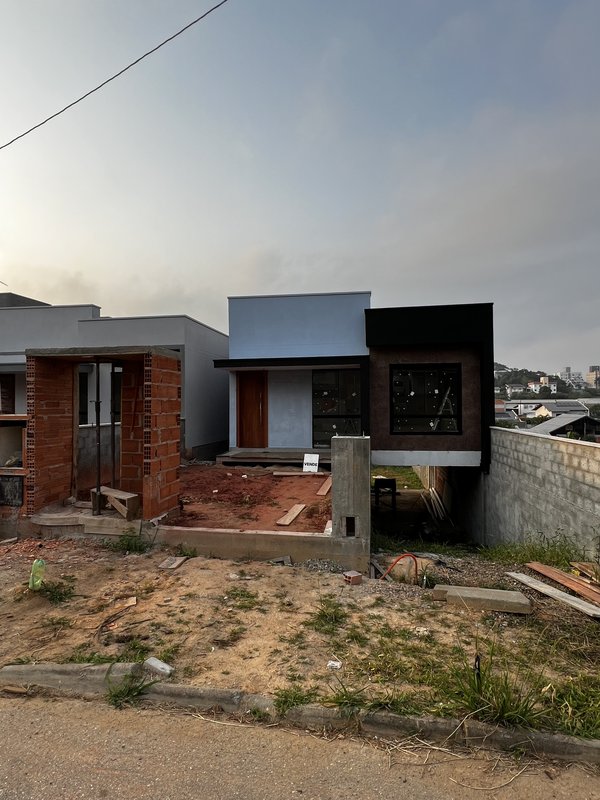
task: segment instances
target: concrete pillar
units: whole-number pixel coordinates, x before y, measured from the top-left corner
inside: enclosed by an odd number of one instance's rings
[[[371,524],[370,515],[371,509],[370,486],[370,437],[334,436],[331,441],[332,457],[332,519],[333,525],[332,536],[336,538],[359,538],[365,542],[366,553],[369,549]]]

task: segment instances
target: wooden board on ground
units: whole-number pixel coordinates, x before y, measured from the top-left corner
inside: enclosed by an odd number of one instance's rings
[[[570,575],[561,570],[548,566],[538,562],[530,562],[525,565],[530,569],[550,579],[590,601],[600,605],[600,588],[594,589],[590,584],[574,575]]]
[[[324,476],[328,474],[322,471],[316,472],[289,471],[288,471],[275,471],[272,473],[274,477],[313,477]]]
[[[581,573],[596,582],[600,582],[600,564],[593,562],[577,562],[571,561],[571,566],[578,570]]]
[[[179,556],[169,556],[158,565],[158,569],[166,569],[173,570],[179,567],[183,563],[187,560],[186,556],[177,557]]]
[[[299,514],[303,511],[306,506],[305,504],[295,504],[284,516],[277,520],[276,524],[282,526],[286,526],[290,525]]]
[[[529,587],[558,601],[568,605],[595,619],[600,619],[600,607],[593,605],[592,604],[567,594],[544,583],[521,573],[507,572],[507,575]]]
[[[330,475],[323,483],[320,487],[317,492],[317,496],[326,496],[330,490],[332,485],[332,478]]]

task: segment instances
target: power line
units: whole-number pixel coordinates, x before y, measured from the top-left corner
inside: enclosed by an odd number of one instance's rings
[[[119,77],[146,58],[199,22],[221,6],[225,4],[229,0],[222,0],[207,11],[161,42],[156,46],[139,57],[122,69],[95,87],[61,109],[12,139],[4,144],[0,146],[0,150],[4,149],[47,123],[65,112],[105,86],[112,81]]]

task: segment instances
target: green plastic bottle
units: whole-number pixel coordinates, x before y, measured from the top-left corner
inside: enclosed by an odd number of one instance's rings
[[[29,589],[33,591],[37,591],[41,588],[43,581],[45,569],[45,561],[42,559],[36,559],[32,565],[29,583]]]

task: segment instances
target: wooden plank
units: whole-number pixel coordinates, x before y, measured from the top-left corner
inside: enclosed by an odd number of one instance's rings
[[[110,494],[106,494],[105,496],[108,503],[116,510],[127,520],[130,518],[128,516],[129,512],[128,508]]]
[[[276,524],[282,526],[286,526],[290,525],[293,521],[303,510],[307,506],[304,504],[295,504],[284,516],[277,520]]]
[[[536,579],[530,577],[521,573],[507,572],[507,575],[529,587],[558,601],[570,606],[595,619],[600,619],[600,608],[552,587]]]
[[[317,492],[317,496],[326,496],[330,490],[332,485],[332,477],[330,476],[324,481],[320,487]]]
[[[600,604],[600,589],[596,590],[588,584],[576,576],[568,574],[561,570],[536,562],[530,562],[525,565],[532,570],[554,581],[578,594],[588,600],[595,603]]]
[[[183,563],[187,560],[187,556],[169,556],[158,565],[158,569],[167,569],[172,570],[176,569]]]
[[[272,473],[274,477],[313,477],[324,476],[328,474],[328,473],[320,471],[316,472],[288,471],[275,471]]]
[[[120,500],[125,500],[132,499],[138,497],[138,495],[134,493],[131,493],[116,489],[111,487],[101,486],[100,489],[101,494],[105,496],[110,496]]]
[[[593,562],[570,562],[573,567],[583,574],[587,576],[596,582],[600,582],[600,564]]]

